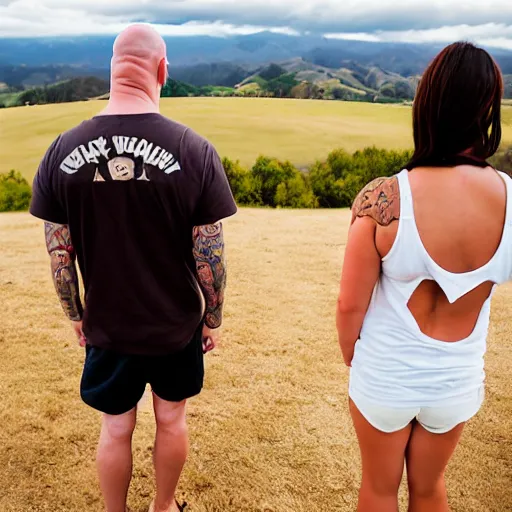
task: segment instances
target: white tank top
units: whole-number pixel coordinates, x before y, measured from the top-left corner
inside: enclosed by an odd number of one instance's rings
[[[382,272],[373,294],[355,350],[350,376],[350,396],[357,402],[358,398],[383,406],[396,408],[407,407],[451,406],[471,397],[482,387],[485,378],[484,359],[489,324],[491,299],[494,289],[482,308],[473,332],[466,338],[457,342],[444,342],[431,338],[422,332],[408,307],[409,299],[423,280],[434,280],[452,303],[485,282],[492,282],[497,285],[512,279],[512,180],[504,173],[499,173],[506,185],[507,195],[506,216],[501,242],[495,254],[487,264],[471,272],[456,274],[443,269],[431,258],[422,242],[416,225],[408,171],[404,170],[398,176],[400,195],[400,218],[396,238],[391,250],[382,261]]]

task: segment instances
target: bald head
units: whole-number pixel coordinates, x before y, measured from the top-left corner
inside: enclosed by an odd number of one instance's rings
[[[149,25],[140,24],[136,24],[130,26],[120,33],[116,39],[114,45],[114,59],[119,58],[130,57],[156,59],[160,60],[166,56],[166,46],[164,41],[157,31]]]
[[[155,100],[159,97],[160,90],[167,78],[166,46],[164,40],[154,28],[145,24],[136,24],[128,27],[116,38],[113,49],[112,68],[112,88],[111,95],[120,90],[125,94],[138,94],[142,91]]]

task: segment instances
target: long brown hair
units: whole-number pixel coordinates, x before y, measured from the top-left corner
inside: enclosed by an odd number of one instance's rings
[[[420,81],[413,106],[413,122],[415,151],[412,159],[407,166],[408,170],[420,166],[429,166],[456,165],[456,159],[462,155],[477,162],[483,162],[498,150],[501,140],[501,102],[503,94],[503,78],[497,65],[490,55],[484,50],[466,42],[457,42],[446,47],[431,63]]]

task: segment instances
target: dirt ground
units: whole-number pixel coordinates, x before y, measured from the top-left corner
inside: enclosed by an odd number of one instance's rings
[[[348,224],[348,211],[277,211],[244,209],[226,224],[229,276],[223,345],[207,358],[207,377],[203,394],[189,403],[191,454],[179,488],[180,497],[188,502],[190,512],[330,512],[355,510],[360,468],[358,448],[347,408],[347,373],[335,342],[334,310]],[[75,341],[54,292],[40,222],[25,214],[0,214],[0,512],[52,511],[102,511],[102,506],[94,468],[94,455],[100,417],[81,403],[78,391],[84,354]],[[495,296],[487,362],[487,400],[480,414],[469,424],[447,474],[451,507],[454,512],[512,511],[512,319],[512,286],[503,286]],[[129,504],[134,512],[146,512],[153,494],[151,458],[154,424],[148,403],[141,410],[134,441],[135,466]]]

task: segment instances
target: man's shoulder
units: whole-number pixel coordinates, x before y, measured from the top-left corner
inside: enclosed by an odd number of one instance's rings
[[[84,133],[90,132],[93,128],[94,122],[94,118],[88,119],[81,122],[77,125],[61,133],[60,136],[61,141],[67,141],[65,140],[73,139],[80,136]]]
[[[213,148],[213,145],[205,136],[201,135],[191,128],[184,126],[185,130],[183,136],[183,142],[187,148],[192,148],[201,150],[205,151],[209,148]]]
[[[92,120],[90,119],[81,122],[81,123],[59,134],[54,140],[52,144],[49,149],[57,151],[65,151],[66,146],[74,144],[92,131]]]
[[[400,217],[400,197],[398,181],[397,175],[390,177],[380,177],[367,184],[359,193],[354,201],[352,208],[352,221],[359,217],[370,217],[378,224],[382,226],[387,226]]]
[[[189,131],[191,131],[189,127],[170,118],[160,113],[155,115],[155,119],[158,125],[158,129],[168,131],[173,133],[184,134]]]
[[[209,149],[214,149],[213,144],[205,136],[201,135],[192,128],[186,125],[160,114],[158,117],[160,125],[159,130],[167,130],[176,136],[177,134],[180,141],[180,147],[185,151],[190,151],[204,153]]]

